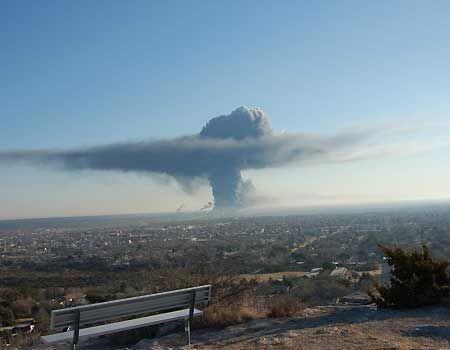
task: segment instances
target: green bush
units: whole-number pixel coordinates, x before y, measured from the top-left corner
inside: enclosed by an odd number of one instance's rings
[[[450,260],[439,261],[432,258],[428,246],[424,245],[421,251],[410,251],[404,250],[398,247],[392,247],[380,246],[391,268],[391,274],[390,283],[384,285],[376,284],[375,286],[377,293],[371,293],[372,300],[380,307],[397,308],[414,308],[428,305],[439,304],[445,299],[450,296],[450,277],[448,269],[450,265]]]

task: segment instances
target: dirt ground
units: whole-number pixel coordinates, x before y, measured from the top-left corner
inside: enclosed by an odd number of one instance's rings
[[[323,307],[310,310],[312,315],[302,318],[298,318],[271,320],[257,320],[242,325],[229,327],[225,330],[213,332],[194,331],[192,349],[204,350],[209,349],[228,349],[233,350],[256,349],[260,350],[271,349],[330,350],[344,349],[349,350],[363,349],[378,350],[437,350],[450,349],[450,310],[443,308],[427,308],[411,311],[379,311],[371,307]],[[143,341],[134,348],[139,350],[174,349],[184,348],[182,334],[165,337],[157,341]]]
[[[132,346],[126,347],[118,347],[108,343],[108,338],[94,339],[81,345],[80,350],[104,350],[109,349],[136,350],[191,349],[200,350],[213,349],[248,350],[285,349],[312,350],[367,350],[450,350],[450,308],[425,308],[408,311],[396,311],[378,310],[370,306],[326,306],[308,309],[308,314],[303,317],[280,319],[261,319],[219,330],[193,330],[191,347],[187,347],[184,333],[180,332],[156,339],[145,339]],[[54,347],[44,349],[62,349]]]

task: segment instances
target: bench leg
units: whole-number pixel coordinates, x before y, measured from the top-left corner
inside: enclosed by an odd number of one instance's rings
[[[188,346],[192,345],[191,344],[190,324],[190,320],[188,319],[186,319],[185,322],[185,326],[186,338]]]
[[[81,311],[77,310],[75,315],[74,328],[74,332],[72,344],[72,349],[75,350],[77,349],[77,346],[79,338],[79,332],[80,324],[79,326],[80,320],[80,312]]]
[[[189,315],[187,319],[186,320],[186,324],[185,328],[187,337],[187,342],[189,347],[191,344],[191,339],[190,328],[194,312],[195,303],[196,293],[194,289],[190,294],[189,307]]]

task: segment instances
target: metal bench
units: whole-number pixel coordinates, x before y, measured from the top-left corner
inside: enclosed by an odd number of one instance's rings
[[[49,344],[72,340],[73,349],[76,349],[79,339],[93,337],[167,322],[177,320],[185,320],[185,329],[189,346],[190,344],[190,326],[193,317],[201,315],[202,311],[195,308],[197,304],[208,304],[211,296],[211,285],[202,286],[184,289],[105,302],[62,309],[52,311],[50,329],[58,331],[69,328],[69,331],[47,335],[42,337],[43,342]],[[112,323],[105,324],[105,322],[117,321]],[[138,318],[128,319],[132,317],[140,317]]]

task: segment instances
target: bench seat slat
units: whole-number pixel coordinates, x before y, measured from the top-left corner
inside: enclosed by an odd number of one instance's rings
[[[167,322],[177,320],[189,318],[189,309],[183,309],[181,310],[144,317],[125,321],[117,322],[105,325],[96,326],[88,328],[80,329],[79,338],[87,338],[112,333],[138,328]],[[65,341],[71,341],[73,337],[73,331],[66,332],[43,336],[42,339],[47,344]],[[202,315],[202,310],[194,309],[193,317]]]
[[[162,310],[182,308],[188,306],[188,300],[173,300],[169,301],[161,300],[159,304],[154,303],[144,304],[139,304],[123,305],[112,308],[107,308],[96,310],[85,311],[81,314],[80,321],[80,325],[95,323],[115,318],[136,316],[156,312]],[[54,328],[56,329],[65,327],[70,325],[73,323],[74,315],[73,313],[69,314],[61,315],[55,320]],[[196,301],[197,304],[205,303],[209,302],[207,298],[202,298]]]
[[[173,309],[186,307],[190,303],[186,295],[186,298],[182,298],[169,300],[161,300],[157,303],[153,302],[125,305],[116,306],[109,308],[85,311],[81,313],[80,321],[80,325],[98,322],[120,317],[136,316],[171,308]],[[70,325],[73,323],[74,315],[73,313],[69,314],[61,315],[55,320],[54,328],[62,328]],[[196,304],[207,303],[208,301],[207,296],[197,299],[196,300]]]
[[[76,307],[82,311],[85,309],[93,309],[106,307],[123,304],[127,304],[138,301],[161,298],[168,297],[175,295],[188,293],[194,290],[198,293],[202,291],[209,291],[211,287],[210,285],[205,285],[203,286],[193,287],[189,288],[181,289],[153,294],[145,295],[123,299],[121,299],[104,302]],[[59,309],[57,310],[53,310],[57,313],[64,313],[67,309]]]
[[[80,322],[80,325],[86,325],[99,322],[121,317],[130,317],[137,316],[154,312],[159,311],[162,309],[173,309],[184,308],[187,306],[186,303],[181,303],[175,304],[171,303],[169,304],[161,305],[157,307],[151,308],[146,308],[143,312],[143,309],[131,309],[129,308],[125,309],[120,313],[114,310],[112,312],[108,312],[108,310],[105,310],[100,313],[96,315],[93,315],[89,318],[83,317]],[[72,324],[71,322],[66,322],[64,326],[68,326]]]
[[[80,325],[99,322],[114,318],[126,316],[136,316],[167,309],[169,305],[173,308],[183,308],[189,305],[189,293],[192,289],[196,291],[195,304],[208,303],[210,296],[210,287],[209,285],[162,293],[119,300],[70,308],[55,310],[52,311],[52,316],[51,329],[58,329],[63,328],[72,324],[75,316],[74,310],[78,310],[81,312],[80,321]]]

